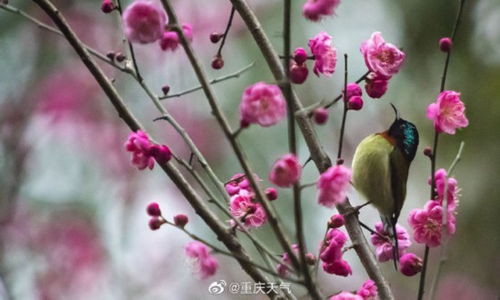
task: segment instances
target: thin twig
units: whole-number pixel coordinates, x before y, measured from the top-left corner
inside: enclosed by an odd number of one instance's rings
[[[292,34],[291,28],[292,8],[291,0],[284,0],[283,5],[283,49],[284,53],[283,68],[285,71],[285,76],[282,87],[288,108],[287,115],[288,140],[289,152],[297,156],[297,143],[295,123],[295,114],[296,108],[291,98],[292,92],[292,87],[290,81],[291,40]],[[300,183],[296,182],[292,187],[294,208],[295,224],[296,234],[299,256],[299,261],[306,286],[312,299],[321,299],[321,296],[312,278],[306,259],[307,248],[304,236],[304,230],[301,200],[301,190]]]
[[[439,132],[435,129],[434,143],[433,148],[433,152],[431,158],[431,199],[435,199],[436,195],[436,190],[435,173],[437,156],[438,142]],[[429,248],[427,245],[425,248],[425,254],[423,264],[423,268],[420,277],[418,293],[418,300],[422,300],[425,292],[425,280],[428,261],[429,253]],[[465,0],[459,0],[459,8],[456,17],[451,36],[451,40],[454,41],[456,36],[461,19],[465,2]],[[449,49],[446,58],[441,79],[440,92],[444,91],[452,49]]]
[[[18,15],[26,19],[35,24],[42,29],[47,30],[47,31],[64,37],[64,35],[56,28],[44,23],[20,9],[12,6],[0,3],[0,8],[5,10],[5,11],[13,13]],[[130,73],[131,71],[129,68],[121,66],[110,59],[105,55],[94,49],[93,48],[82,43],[85,49],[91,54],[100,60],[116,68],[125,73]]]
[[[348,110],[347,87],[348,77],[348,55],[344,53],[344,84],[343,101],[344,99],[343,113],[340,131],[339,140],[337,159],[338,160],[342,159],[342,154],[344,135],[346,123],[346,119]]]
[[[241,69],[233,73],[220,77],[214,79],[209,82],[211,85],[215,84],[231,79],[235,78],[239,78],[242,74],[254,66],[255,62],[253,62]],[[174,94],[170,94],[163,96],[159,97],[161,100],[178,97],[185,96],[183,95],[189,94],[202,89],[203,88],[200,84],[198,86],[191,88],[185,90]]]
[[[127,39],[126,44],[127,42],[128,47],[128,51],[129,51],[135,74],[136,77],[138,81],[142,82],[143,80],[143,78],[141,74],[140,73],[137,61],[135,54],[134,48],[131,42]],[[122,17],[122,9],[121,0],[116,0],[117,5],[117,9],[119,13],[120,17]]]
[[[448,212],[448,200],[446,195],[448,194],[448,185],[445,181],[445,189],[443,201],[443,211],[442,234],[443,240],[441,246],[440,253],[440,257],[439,261],[437,265],[436,273],[432,281],[432,282],[429,294],[430,294],[430,300],[435,299],[435,294],[441,274],[444,265],[447,259],[448,239],[448,228],[447,224],[448,222],[447,218]],[[461,159],[463,150],[465,144],[462,140],[459,149],[455,158],[451,164],[447,172],[448,178],[451,177],[454,170],[456,166]]]
[[[236,8],[232,7],[231,8],[230,16],[227,23],[226,28],[222,37],[222,40],[218,49],[216,56],[220,57],[228,35],[230,29],[232,24],[235,13],[235,9]]]

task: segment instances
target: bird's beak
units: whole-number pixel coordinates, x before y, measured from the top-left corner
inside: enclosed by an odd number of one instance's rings
[[[393,103],[390,103],[390,104],[392,107],[395,113],[395,116],[396,120],[400,119],[399,113],[397,109]]]

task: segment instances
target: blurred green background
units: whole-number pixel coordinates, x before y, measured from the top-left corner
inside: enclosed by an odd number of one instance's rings
[[[222,268],[215,277],[200,281],[194,279],[183,258],[183,247],[190,240],[172,227],[150,233],[144,208],[148,202],[158,201],[167,218],[181,212],[190,215],[190,230],[211,240],[216,240],[160,170],[137,172],[123,148],[128,131],[80,61],[62,38],[42,30],[18,15],[0,9],[0,255],[1,295],[11,295],[13,299],[195,299],[208,296],[207,287],[213,280],[240,281],[249,280],[234,261],[220,256]],[[447,256],[436,299],[498,299],[500,282],[497,272],[500,268],[500,187],[499,183],[500,157],[500,3],[496,0],[467,1],[452,57],[446,88],[461,92],[470,126],[452,136],[442,136],[439,144],[438,167],[448,168],[462,140],[466,143],[462,159],[455,172],[461,191],[456,234],[449,243]],[[420,131],[421,143],[410,173],[407,201],[401,215],[403,226],[410,210],[422,206],[428,200],[430,163],[421,150],[432,143],[433,127],[425,115],[426,107],[437,97],[445,56],[438,48],[438,39],[450,35],[458,6],[458,1],[343,1],[334,16],[317,23],[308,22],[300,14],[304,1],[293,0],[292,47],[307,47],[307,40],[322,30],[331,34],[340,58],[344,52],[349,55],[349,79],[354,81],[367,71],[358,46],[375,31],[381,31],[386,40],[402,48],[408,56],[400,73],[391,80],[388,92],[382,99],[374,100],[365,96],[365,106],[360,112],[349,112],[344,152],[349,165],[355,147],[364,136],[387,129],[394,117],[389,102],[394,103],[404,117],[416,124]],[[215,85],[217,95],[233,127],[238,126],[238,103],[245,87],[258,81],[273,82],[272,77],[249,33],[237,16],[223,53],[226,65],[219,71],[210,70],[210,62],[218,47],[209,42],[209,33],[223,30],[230,10],[229,1],[174,0],[182,21],[194,24],[194,48],[203,60],[211,79],[233,72],[255,61],[255,66],[239,78]],[[215,123],[201,91],[186,96],[165,101],[165,105],[193,137],[223,181],[242,171]],[[61,1],[54,1],[84,41],[101,52],[124,51],[119,17],[100,13],[100,1]],[[147,82],[158,94],[167,83],[173,93],[198,85],[183,51],[163,53],[157,44],[136,47],[139,64]],[[133,110],[157,140],[169,145],[177,154],[187,159],[189,152],[178,137],[166,123],[152,121],[159,114],[131,77],[102,65]],[[241,135],[241,141],[255,170],[268,187],[267,173],[274,160],[287,151],[286,123],[270,128],[252,127]],[[339,94],[343,83],[343,62],[339,60],[336,73],[330,78],[310,76],[304,85],[294,87],[304,104],[310,104]],[[303,202],[308,248],[316,251],[328,219],[334,212],[317,205],[315,188],[304,192]],[[282,1],[250,1],[278,52],[282,47]],[[367,277],[354,253],[345,254],[354,270],[353,277],[341,278],[321,273],[320,282],[326,294],[356,289]],[[382,267],[399,299],[416,299],[418,277],[405,277],[395,272],[390,264]],[[328,153],[335,155],[342,109],[337,105],[330,110],[330,121],[316,128]],[[290,192],[280,189],[280,199],[274,203],[291,236],[294,231]],[[50,22],[31,1],[9,1],[45,22]],[[279,255],[280,249],[267,226],[254,231]],[[375,209],[368,208],[360,214],[365,223],[372,225],[379,219]],[[317,180],[318,173],[311,164],[304,170],[303,183]],[[432,249],[428,279],[434,276],[440,250]],[[309,156],[301,137],[299,148],[301,162]],[[352,189],[349,194],[355,205],[363,202]],[[410,250],[422,255],[424,246],[414,244]]]

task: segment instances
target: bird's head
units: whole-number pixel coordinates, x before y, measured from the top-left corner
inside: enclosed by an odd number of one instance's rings
[[[405,157],[408,161],[412,161],[415,157],[419,141],[418,131],[415,125],[401,118],[395,106],[391,102],[391,105],[395,112],[396,117],[394,121],[391,125],[388,131],[388,135],[395,139],[397,147],[402,151]]]

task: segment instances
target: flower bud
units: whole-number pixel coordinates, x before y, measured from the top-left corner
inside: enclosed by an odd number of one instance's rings
[[[401,273],[407,276],[412,276],[422,271],[422,259],[412,253],[409,253],[402,255],[399,261],[399,266]]]
[[[120,52],[119,51],[116,55],[116,60],[119,62],[123,62],[126,58],[124,54]]]
[[[328,225],[331,228],[337,228],[341,227],[345,224],[345,220],[343,216],[340,214],[336,214],[331,217],[329,222]]]
[[[297,48],[294,52],[293,57],[294,61],[299,65],[302,65],[307,59],[307,54],[304,48]]]
[[[453,44],[452,40],[448,37],[444,37],[439,40],[439,47],[442,52],[449,52],[451,49]]]
[[[114,60],[116,55],[115,52],[111,51],[109,51],[108,53],[107,51],[106,57],[110,59],[110,60]]]
[[[183,228],[189,221],[187,215],[183,214],[178,214],[174,216],[173,221],[174,219],[174,224],[179,227]]]
[[[426,156],[430,158],[431,158],[433,154],[432,155],[432,151],[431,147],[428,146],[424,148],[423,153]]]
[[[329,115],[328,109],[321,107],[316,109],[313,112],[313,117],[316,124],[321,125],[326,123],[328,119]]]
[[[211,64],[212,68],[217,70],[221,69],[224,65],[224,61],[221,56],[215,56]]]
[[[101,8],[102,12],[107,14],[110,13],[116,8],[112,0],[104,0],[101,5]]]
[[[290,70],[290,81],[296,84],[300,84],[304,83],[307,78],[308,74],[308,70],[306,65],[304,64],[299,65],[293,62],[292,62]]]
[[[167,163],[172,157],[172,153],[169,147],[165,145],[158,145],[154,144],[156,145],[151,146],[149,150],[149,154],[157,160],[160,164]]]
[[[161,216],[161,211],[158,203],[154,202],[153,202],[148,205],[146,210],[148,215],[150,216],[157,217]]]
[[[347,85],[347,99],[348,99],[354,96],[362,96],[362,90],[360,86],[356,83],[350,83],[348,84]]]
[[[355,111],[362,109],[363,105],[363,101],[361,97],[359,96],[354,96],[349,98],[348,103],[347,105],[349,109],[353,110],[357,110]]]
[[[159,217],[155,217],[157,216],[151,218],[148,224],[151,230],[156,230],[160,228],[162,224],[166,223],[165,222],[164,220]]]
[[[278,197],[278,193],[276,189],[271,187],[270,187],[265,190],[265,192],[266,196],[269,201],[273,201],[277,199]]]
[[[162,87],[162,91],[164,95],[167,95],[168,94],[170,90],[170,86],[166,85]]]
[[[216,43],[218,43],[223,36],[224,34],[219,33],[215,32],[211,33],[209,37],[210,37],[210,41],[215,44]]]

